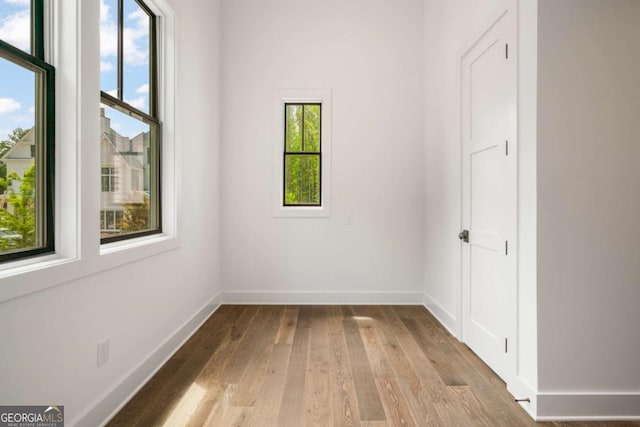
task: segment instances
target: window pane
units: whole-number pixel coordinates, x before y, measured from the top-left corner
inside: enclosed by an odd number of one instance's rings
[[[111,191],[110,186],[110,181],[108,176],[104,175],[103,175],[101,179],[102,183],[101,188],[102,186],[102,191],[105,192]]]
[[[44,246],[44,217],[43,213],[44,197],[44,188],[41,183],[43,169],[41,156],[43,139],[41,126],[36,126],[36,112],[44,100],[36,98],[36,93],[43,83],[42,74],[28,69],[0,57],[0,73],[3,77],[0,81],[0,254],[39,248]]]
[[[103,190],[101,194],[101,209],[111,213],[111,220],[107,216],[107,232],[103,231],[100,237],[106,237],[155,230],[159,227],[158,215],[157,150],[157,131],[154,124],[144,122],[104,105],[101,111],[101,134],[100,145],[102,178],[108,177],[108,183],[103,183]],[[104,191],[105,184],[110,191]]]
[[[290,152],[298,152],[302,151],[302,123],[303,107],[300,105],[286,105],[286,121],[285,134],[286,144],[285,151]]]
[[[101,90],[113,96],[117,97],[118,93],[117,72],[118,65],[117,62],[118,30],[117,32],[118,9],[117,0],[101,0],[100,15],[100,40],[101,58],[100,62],[101,78]]]
[[[106,215],[107,227],[108,230],[112,230],[115,229],[114,216],[114,211],[106,211]]]
[[[31,53],[31,10],[30,1],[24,0],[0,0],[0,39],[28,53]]]
[[[320,105],[304,105],[304,152],[320,152]]]
[[[285,155],[285,205],[320,205],[320,155]]]
[[[149,113],[150,51],[149,38],[150,30],[150,16],[133,0],[124,0],[124,29],[123,33],[124,53],[124,101],[143,112]]]

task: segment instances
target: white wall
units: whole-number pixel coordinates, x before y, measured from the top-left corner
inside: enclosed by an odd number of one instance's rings
[[[425,111],[424,115],[425,165],[425,274],[426,304],[441,321],[457,335],[460,329],[460,242],[457,237],[461,220],[460,117],[460,59],[465,50],[497,16],[507,3],[500,0],[471,1],[467,0],[425,0],[425,44],[424,49],[425,67]],[[519,35],[517,52],[519,97],[518,102],[519,195],[518,326],[518,364],[517,379],[508,386],[515,395],[533,399],[537,384],[536,335],[536,240],[536,194],[535,190],[536,116],[537,0],[520,0],[517,2]]]
[[[182,166],[180,197],[185,207],[180,225],[181,246],[177,249],[28,295],[0,303],[0,401],[4,404],[64,404],[68,426],[80,422],[86,425],[95,425],[132,389],[125,387],[112,391],[162,344],[219,293],[219,176],[219,2],[202,2],[194,0],[173,1],[178,19],[178,45],[177,140],[186,163]],[[111,341],[111,360],[100,368],[96,368],[96,344],[107,336]],[[93,407],[106,397],[108,402],[92,413]],[[98,10],[94,7],[93,16],[97,28]],[[99,148],[97,140],[85,142]],[[202,49],[202,41],[207,40],[207,49]],[[82,43],[92,43],[91,38],[85,38]],[[95,123],[100,112],[95,108]],[[90,59],[97,67],[97,57]]]
[[[381,0],[326,1],[296,0],[240,0],[223,2],[223,140],[222,159],[223,181],[223,285],[227,295],[235,301],[286,301],[311,302],[370,300],[373,294],[382,292],[411,293],[406,299],[417,302],[422,290],[423,260],[423,230],[422,59],[422,0],[385,1]],[[333,99],[332,218],[273,218],[272,213],[272,126],[274,90],[289,88],[332,88]],[[353,295],[341,299],[332,292],[366,293],[360,298]],[[354,220],[352,225],[345,224],[348,215]],[[271,292],[288,292],[274,297]],[[301,292],[325,294],[296,294]]]
[[[626,405],[618,406],[618,414],[629,413],[633,404],[636,417],[640,415],[640,309],[640,234],[638,226],[640,215],[640,119],[640,84],[637,79],[640,68],[640,2],[633,0],[583,0],[579,2],[539,0],[538,178],[539,387],[542,393],[586,394],[620,393],[628,396]]]

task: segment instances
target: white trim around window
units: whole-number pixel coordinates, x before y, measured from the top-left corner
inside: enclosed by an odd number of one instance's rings
[[[332,89],[279,89],[275,91],[273,103],[273,134],[272,138],[273,152],[272,194],[273,204],[273,216],[277,218],[326,218],[331,217],[331,181],[332,161],[331,155],[332,127]],[[321,144],[322,165],[321,170],[321,206],[284,206],[283,181],[284,167],[283,163],[285,118],[284,112],[286,103],[321,103],[321,133],[322,137]]]

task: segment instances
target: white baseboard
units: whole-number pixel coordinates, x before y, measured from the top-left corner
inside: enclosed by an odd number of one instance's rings
[[[455,317],[446,310],[428,295],[423,293],[422,303],[433,316],[456,338],[460,339],[459,335],[457,331],[459,330],[458,323]]]
[[[514,379],[507,382],[507,389],[514,399],[524,399],[528,398],[531,402],[519,402],[520,406],[535,420],[537,411],[537,397],[538,395],[535,389],[531,385],[524,381],[519,376]]]
[[[540,392],[537,398],[537,421],[557,421],[618,420],[640,420],[640,392],[600,393],[550,393]]]
[[[342,305],[346,304],[357,305],[373,304],[380,305],[389,305],[393,304],[402,305],[419,305],[422,301],[422,293],[418,292],[306,292],[223,292],[222,297],[223,304],[251,304],[300,305]]]
[[[67,424],[75,426],[86,426],[91,427],[104,425],[138,392],[173,355],[201,326],[221,305],[221,299],[219,294],[206,303],[202,308],[155,349],[139,365],[134,368],[115,386],[98,399],[89,409]]]

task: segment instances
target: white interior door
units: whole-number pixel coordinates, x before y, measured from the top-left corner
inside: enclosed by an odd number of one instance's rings
[[[515,343],[516,323],[516,280],[517,162],[516,158],[517,92],[517,71],[515,55],[515,11],[507,10],[472,46],[464,55],[461,62],[462,116],[463,229],[468,231],[468,241],[461,232],[462,253],[462,340],[501,377],[507,380],[514,362],[514,351],[509,349],[509,343]]]

